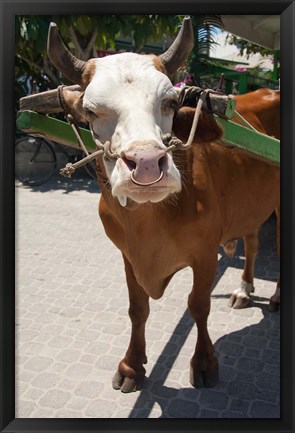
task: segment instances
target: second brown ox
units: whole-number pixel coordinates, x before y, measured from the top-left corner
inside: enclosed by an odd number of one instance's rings
[[[98,179],[102,193],[99,205],[99,213],[107,235],[123,254],[130,303],[129,314],[132,326],[130,343],[113,379],[114,388],[127,392],[134,391],[141,386],[145,373],[144,365],[147,361],[145,339],[145,324],[149,314],[149,298],[159,299],[175,273],[186,266],[193,269],[193,287],[188,299],[188,307],[197,326],[198,335],[195,350],[191,360],[190,381],[193,386],[214,386],[218,380],[218,364],[208,332],[207,321],[210,310],[210,296],[216,271],[219,245],[255,233],[261,225],[279,205],[279,168],[253,158],[236,150],[223,147],[216,142],[222,135],[222,130],[210,114],[202,113],[191,149],[167,152],[162,138],[170,132],[185,142],[189,134],[195,109],[191,108],[177,109],[177,94],[168,77],[184,62],[193,45],[193,33],[190,19],[186,18],[178,35],[169,50],[159,57],[134,54],[122,54],[82,62],[74,57],[62,43],[55,25],[51,25],[48,41],[48,54],[53,64],[67,77],[81,86],[82,90],[70,93],[64,92],[63,106],[77,118],[88,121],[95,141],[108,142],[116,156],[113,160],[105,156],[97,161]]]
[[[254,127],[258,131],[273,137],[280,139],[280,91],[273,90],[265,88],[262,88],[255,91],[242,95],[235,96],[236,102],[236,111]],[[254,267],[259,245],[259,234],[258,230],[254,232],[245,234],[244,238],[245,254],[245,265],[241,281],[230,297],[229,306],[235,308],[243,308],[248,305],[250,298],[251,292],[254,292]],[[276,311],[280,303],[280,279],[278,279],[276,291],[270,300],[269,311]],[[280,207],[279,203],[275,210],[277,218],[277,240],[278,254],[280,254]],[[225,251],[229,250],[229,255],[233,255],[237,241],[230,241],[225,247]],[[243,124],[239,119],[233,118],[233,121]]]

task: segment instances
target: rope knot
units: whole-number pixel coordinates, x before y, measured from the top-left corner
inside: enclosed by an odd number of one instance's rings
[[[70,124],[77,138],[81,148],[82,148],[87,156],[82,160],[74,164],[68,163],[64,168],[60,170],[60,174],[66,177],[71,177],[71,174],[78,168],[99,156],[103,156],[109,160],[121,158],[117,152],[112,151],[110,142],[102,143],[93,134],[93,138],[97,146],[97,151],[90,155],[89,154],[83,142],[77,122],[73,116],[69,112],[65,110],[63,95],[63,86],[58,86],[58,94],[61,106],[67,114],[66,118]],[[162,140],[166,147],[166,152],[170,152],[177,149],[188,149],[192,144],[198,123],[199,118],[203,104],[208,95],[213,92],[210,88],[205,90],[198,88],[184,88],[180,95],[179,102],[179,106],[183,105],[185,100],[190,99],[197,101],[196,108],[189,136],[186,144],[184,144],[181,140],[169,133],[162,136]]]
[[[71,163],[67,163],[66,166],[61,169],[60,168],[60,173],[62,176],[71,178],[71,175],[75,172],[75,168],[73,164]]]

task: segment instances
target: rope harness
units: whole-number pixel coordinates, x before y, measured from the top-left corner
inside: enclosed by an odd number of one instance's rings
[[[185,106],[196,106],[195,112],[189,136],[187,142],[183,143],[181,140],[169,133],[161,136],[162,141],[166,148],[167,153],[178,149],[185,150],[189,149],[192,145],[203,105],[206,100],[208,112],[213,113],[209,96],[209,94],[220,94],[220,92],[209,89],[203,89],[196,87],[189,87],[185,86],[180,93],[178,103],[178,108]],[[94,135],[93,138],[98,150],[90,154],[83,142],[78,124],[73,115],[69,113],[62,91],[64,86],[58,86],[58,95],[61,107],[62,107],[66,114],[66,119],[71,126],[76,136],[80,146],[86,154],[86,157],[74,163],[67,163],[65,167],[60,170],[60,174],[66,177],[70,177],[79,168],[99,157],[103,157],[109,160],[115,160],[121,157],[120,155],[112,150],[110,141],[106,141],[103,145]],[[131,174],[131,180],[136,184],[142,186],[150,185],[160,181],[163,176],[163,171],[156,181],[145,184],[138,182],[134,177],[134,169]],[[234,110],[234,115],[238,117],[248,127],[257,132],[241,115]],[[186,104],[186,101],[193,95],[195,98],[196,104]]]
[[[75,120],[73,115],[68,113],[65,102],[62,95],[62,90],[63,86],[59,86],[58,93],[61,106],[66,114],[66,118],[73,130],[78,140],[79,144],[87,156],[76,163],[67,163],[65,167],[60,170],[60,174],[66,177],[71,177],[75,170],[90,162],[98,157],[104,157],[109,160],[115,160],[121,157],[120,155],[111,149],[111,143],[108,141],[103,144],[97,138],[93,137],[98,150],[90,154],[83,142],[78,124]],[[198,96],[198,100],[189,137],[186,143],[184,143],[179,139],[171,134],[165,134],[161,136],[161,138],[166,147],[166,151],[167,153],[177,149],[187,149],[191,147],[194,138],[198,123],[203,104],[209,93],[214,93],[214,91],[209,89],[199,89]],[[181,91],[179,98],[178,107],[180,108],[183,104],[185,100],[186,88]],[[141,185],[141,183],[135,180],[132,172],[131,178],[134,183]],[[160,181],[163,175],[162,172],[160,178],[156,180],[156,182]]]

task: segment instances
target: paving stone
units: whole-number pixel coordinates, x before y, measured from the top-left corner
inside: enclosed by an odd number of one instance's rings
[[[79,412],[89,404],[89,400],[86,398],[77,397],[73,396],[67,404],[67,408],[69,409],[78,410]]]
[[[229,383],[227,389],[228,394],[233,397],[236,398],[244,399],[248,400],[252,398],[256,390],[255,384],[243,382],[236,380]]]
[[[111,418],[114,412],[116,411],[117,407],[115,403],[113,402],[108,401],[99,399],[95,399],[97,400],[92,401],[87,407],[84,412],[86,417],[93,418]]]
[[[278,406],[267,402],[257,400],[252,403],[252,405],[250,409],[250,416],[254,418],[280,418],[280,410]]]
[[[63,337],[59,335],[53,338],[48,341],[48,345],[52,347],[57,348],[63,349],[71,344],[72,340],[72,339],[67,337]]]
[[[66,363],[73,362],[77,362],[81,355],[81,353],[79,350],[71,349],[66,349],[68,350],[63,350],[59,352],[56,356],[56,360],[61,361]]]
[[[280,361],[280,352],[277,350],[272,350],[266,349],[262,354],[262,361],[268,364],[277,365],[279,365]]]
[[[44,395],[45,391],[40,389],[41,388],[32,388],[31,386],[28,390],[28,386],[26,383],[26,389],[23,395],[23,397],[24,399],[34,401],[35,403]]]
[[[96,363],[95,362],[95,367],[100,369],[110,371],[114,371],[116,367],[118,362],[118,358],[113,356],[107,355],[102,355],[102,357],[101,355]]]
[[[260,358],[261,356],[261,350],[253,348],[246,347],[248,348],[245,348],[244,352],[244,356],[246,357],[255,358]]]
[[[199,401],[202,406],[207,408],[209,409],[222,410],[226,408],[228,401],[228,396],[225,394],[227,393],[207,389],[202,391]]]
[[[278,391],[280,391],[280,379],[277,375],[273,375],[268,373],[263,372],[261,373],[260,373],[256,380],[257,386],[263,389],[268,389]]]
[[[30,418],[35,408],[35,403],[31,401],[25,401],[19,400],[17,405],[16,406],[16,410],[19,415],[17,415],[21,418]]]
[[[24,368],[30,370],[32,370],[38,372],[46,370],[53,362],[54,361],[50,358],[38,356],[39,357],[34,357],[24,364]]]
[[[97,381],[92,380],[90,381],[84,381],[79,383],[76,387],[74,391],[75,396],[85,397],[89,399],[92,399],[97,398],[104,388],[104,386],[101,382],[97,382]]]
[[[203,409],[200,411],[200,415],[199,413],[198,418],[210,418],[208,419],[215,418],[219,418],[220,414],[218,411],[216,411],[208,409]]]
[[[57,411],[56,410],[53,417],[56,418],[67,418],[71,419],[80,418],[80,415],[81,411],[75,411],[68,409],[64,409],[64,408]]]
[[[92,369],[90,365],[79,363],[72,363],[67,369],[64,374],[66,377],[80,379],[84,377],[88,377],[90,374]]]
[[[238,381],[245,382],[254,382],[254,381],[257,376],[250,371],[240,370],[236,370],[236,378]]]
[[[175,397],[177,394],[177,389],[167,386],[168,385],[164,386],[163,385],[162,381],[157,381],[151,386],[150,390],[154,395],[167,398],[167,399]]]
[[[174,399],[169,403],[166,411],[169,416],[173,418],[196,418],[200,412],[200,406],[196,403],[179,399],[175,398],[177,399]]]
[[[278,393],[279,392],[268,389],[257,389],[255,397],[258,400],[263,400],[268,401],[273,403],[277,402],[278,397]]]
[[[70,392],[66,392],[61,390],[50,390],[40,399],[40,404],[50,408],[57,409],[62,409],[69,400],[71,396]]]
[[[237,362],[237,369],[240,370],[244,370],[249,371],[255,374],[261,372],[263,368],[264,365],[262,361],[251,358],[241,357],[243,358],[239,358]]]
[[[37,406],[35,405],[34,409],[29,417],[30,418],[55,418],[55,413],[54,409],[49,409],[51,408]]]
[[[266,345],[266,341],[264,337],[253,335],[246,335],[243,339],[242,341],[243,343],[246,347],[255,348],[260,348]]]
[[[248,418],[247,414],[241,412],[229,410],[222,412],[221,417],[224,418]]]
[[[244,346],[240,344],[236,344],[228,341],[224,341],[218,346],[218,350],[220,354],[221,353],[225,355],[234,357],[241,356],[244,350]]]
[[[249,407],[249,401],[245,400],[237,399],[232,399],[229,406],[229,410],[236,411],[242,413],[247,413],[247,411]]]
[[[267,417],[270,411],[275,416],[279,415],[280,337],[280,312],[272,314],[267,311],[268,300],[275,290],[279,261],[275,252],[275,219],[270,219],[261,229],[261,240],[268,238],[267,247],[262,243],[256,265],[258,272],[255,279],[256,291],[249,306],[243,310],[232,310],[227,304],[230,295],[240,281],[244,263],[243,242],[238,242],[237,255],[232,259],[225,258],[221,249],[209,322],[209,333],[219,360],[220,380],[214,389],[194,388],[189,384],[189,366],[197,338],[197,329],[187,309],[187,298],[191,290],[193,277],[191,268],[183,269],[173,277],[165,294],[160,300],[150,300],[151,311],[146,330],[148,364],[144,365],[147,371],[142,391],[127,394],[114,390],[111,385],[113,375],[129,344],[131,325],[128,315],[128,293],[121,254],[107,238],[97,214],[98,189],[94,181],[77,178],[65,180],[53,177],[48,183],[34,189],[18,186],[16,193],[17,220],[16,227],[17,246],[16,259],[17,267],[16,290],[16,416],[38,418],[250,418]]]
[[[36,387],[43,389],[48,389],[54,387],[61,377],[59,374],[51,373],[46,372],[38,375],[31,382],[31,384]]]

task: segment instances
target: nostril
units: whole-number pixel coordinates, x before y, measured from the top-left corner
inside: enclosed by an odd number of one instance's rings
[[[122,159],[127,166],[130,171],[134,170],[135,168],[136,170],[136,162],[125,157],[122,158]]]
[[[159,159],[158,164],[160,171],[166,171],[168,167],[168,161],[167,154],[164,155]]]

